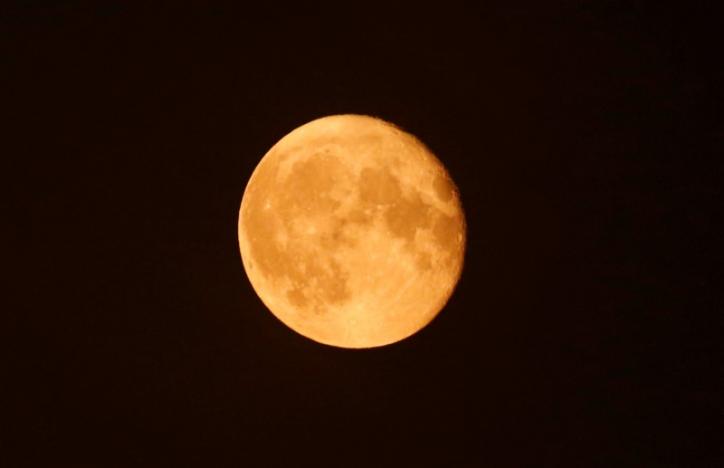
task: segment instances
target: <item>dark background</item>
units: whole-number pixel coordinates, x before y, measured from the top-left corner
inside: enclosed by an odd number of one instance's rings
[[[724,129],[721,18],[713,9],[669,8],[656,1],[532,2],[533,6],[425,7],[409,10],[386,4],[340,4],[335,10],[309,7],[257,9],[237,3],[139,2],[135,4],[65,1],[0,7],[0,82],[2,86],[3,174],[10,191],[6,270],[11,304],[3,313],[9,334],[2,386],[11,392],[3,401],[1,466],[129,466],[140,464],[279,466],[719,467],[724,465],[724,421],[720,234]],[[319,345],[290,331],[267,312],[247,281],[238,253],[236,223],[243,188],[260,157],[286,132],[319,116],[349,112],[381,116],[418,136],[440,156],[459,186],[469,226],[465,271],[452,300],[432,324],[408,340],[381,349],[350,351]]]

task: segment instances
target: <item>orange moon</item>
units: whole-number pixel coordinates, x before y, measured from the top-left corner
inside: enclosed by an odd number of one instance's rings
[[[238,222],[238,239],[244,268],[255,291],[266,306],[284,324],[304,336],[324,344],[347,348],[366,348],[386,345],[404,339],[426,326],[444,307],[461,275],[466,241],[465,219],[457,188],[442,163],[417,138],[380,119],[359,115],[335,115],[314,120],[297,128],[279,140],[263,157],[250,177],[242,198]]]

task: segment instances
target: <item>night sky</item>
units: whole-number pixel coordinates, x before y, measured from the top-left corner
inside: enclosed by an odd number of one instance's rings
[[[6,295],[2,389],[11,391],[2,403],[1,466],[227,466],[713,467],[724,466],[724,383],[720,232],[724,136],[721,19],[714,11],[666,8],[662,2],[625,1],[551,2],[455,9],[445,2],[413,12],[387,4],[340,3],[336,9],[271,7],[262,12],[238,2],[105,2],[63,1],[0,7],[0,87],[2,95],[2,163],[9,238],[5,244]],[[411,338],[383,348],[356,352],[320,345],[289,330],[267,311],[246,279],[237,245],[237,215],[244,187],[259,159],[282,135],[315,118],[340,112],[379,116],[418,136],[440,157],[459,186],[468,225],[468,246],[462,278],[448,305],[430,325]]]

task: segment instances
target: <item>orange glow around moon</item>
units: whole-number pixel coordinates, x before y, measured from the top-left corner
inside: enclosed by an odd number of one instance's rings
[[[386,345],[406,338],[427,325],[441,310],[449,298],[461,274],[465,245],[465,220],[457,189],[441,162],[415,137],[380,119],[358,115],[335,115],[314,120],[292,131],[273,146],[260,161],[247,184],[241,204],[238,225],[238,236],[244,268],[256,293],[276,317],[295,331],[315,341],[344,348],[365,348]]]

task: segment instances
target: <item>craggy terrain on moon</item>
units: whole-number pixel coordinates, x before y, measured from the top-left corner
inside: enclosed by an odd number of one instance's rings
[[[239,217],[239,240],[244,266],[253,286],[263,301],[279,319],[298,332],[319,342],[346,347],[367,347],[384,345],[411,335],[431,321],[448,299],[460,275],[465,245],[465,221],[456,189],[442,165],[416,138],[381,120],[355,114],[321,118],[298,128],[283,138],[266,154],[253,173],[244,194]]]

